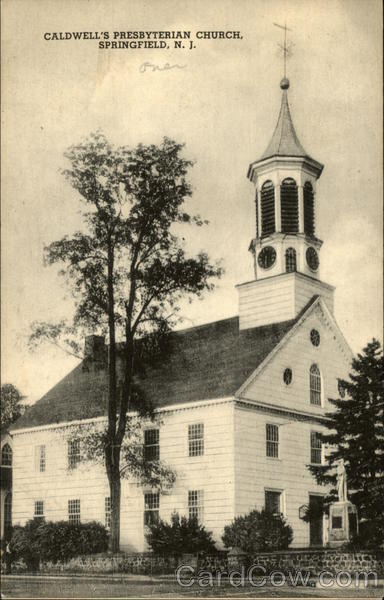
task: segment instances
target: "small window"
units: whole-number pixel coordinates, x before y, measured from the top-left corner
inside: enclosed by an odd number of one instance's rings
[[[345,395],[346,391],[344,387],[341,382],[341,380],[339,380],[338,383],[338,393],[341,399],[345,398]]]
[[[275,515],[282,513],[281,499],[282,495],[280,491],[265,490],[265,510]]]
[[[109,497],[105,497],[105,525],[106,529],[110,529],[111,525],[111,498]]]
[[[266,424],[266,457],[278,458],[279,454],[279,430],[277,425],[270,424]]]
[[[312,329],[310,333],[310,339],[313,346],[318,347],[320,344],[320,334],[318,330],[314,329]]]
[[[34,517],[36,518],[40,518],[44,517],[44,501],[42,500],[36,500],[34,504]]]
[[[286,250],[285,255],[286,267],[286,271],[287,273],[291,272],[295,272],[297,270],[296,251],[294,248],[291,247]]]
[[[189,425],[188,430],[189,452],[189,457],[199,456],[204,454],[204,423],[198,423],[196,424]]]
[[[144,525],[147,526],[157,523],[159,520],[159,514],[160,496],[158,491],[154,493],[150,492],[144,494]]]
[[[159,460],[159,429],[149,429],[144,431],[144,455],[145,459],[149,461],[154,460]]]
[[[35,456],[36,460],[35,462],[36,466],[36,470],[39,472],[45,472],[46,468],[46,446],[44,445],[40,445],[35,448]]]
[[[71,469],[75,469],[80,462],[81,459],[80,454],[80,440],[76,439],[68,441],[68,468]]]
[[[292,371],[290,368],[286,368],[284,371],[283,378],[284,382],[286,385],[290,385],[291,384],[293,375],[292,376]]]
[[[197,519],[198,523],[202,524],[203,516],[203,490],[194,490],[188,492],[188,497],[189,519]]]
[[[1,463],[2,466],[12,466],[12,450],[9,444],[7,443],[2,447],[1,458],[2,458]]]
[[[70,523],[80,523],[80,499],[76,499],[72,500],[68,500],[68,519]]]
[[[317,365],[313,364],[310,369],[310,404],[317,405],[321,406],[321,378],[320,371]]]
[[[322,443],[318,432],[311,432],[310,439],[311,450],[310,455],[310,462],[313,464],[322,464]]]

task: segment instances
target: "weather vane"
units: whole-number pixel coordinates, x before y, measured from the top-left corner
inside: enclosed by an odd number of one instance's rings
[[[277,45],[280,47],[283,52],[284,60],[284,78],[286,78],[286,59],[292,55],[292,46],[294,45],[291,41],[287,46],[287,31],[293,31],[287,27],[285,22],[284,26],[276,23],[272,23],[276,26],[284,30],[284,45],[280,44]]]

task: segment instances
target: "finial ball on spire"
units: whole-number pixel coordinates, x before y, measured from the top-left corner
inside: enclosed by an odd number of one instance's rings
[[[285,77],[281,80],[280,85],[281,89],[285,90],[289,88],[290,84],[289,79]]]

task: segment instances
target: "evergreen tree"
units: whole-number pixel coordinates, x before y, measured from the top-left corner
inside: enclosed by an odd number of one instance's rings
[[[339,459],[344,459],[347,477],[349,500],[358,507],[361,533],[374,544],[374,539],[381,543],[384,538],[384,519],[383,508],[384,486],[384,461],[383,378],[384,369],[383,352],[379,342],[374,339],[352,360],[352,370],[349,376],[349,381],[339,379],[339,399],[329,399],[335,407],[335,411],[327,414],[329,433],[321,435],[322,442],[330,446],[326,465],[309,465],[308,467],[319,483],[335,485],[336,481],[335,467]],[[328,503],[337,499],[337,491],[333,489],[327,499]]]
[[[12,423],[16,421],[23,413],[25,408],[22,402],[24,397],[14,385],[9,383],[1,385],[1,431],[2,433],[8,429]]]

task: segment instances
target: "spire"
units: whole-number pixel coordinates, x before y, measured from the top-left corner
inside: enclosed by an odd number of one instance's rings
[[[287,95],[287,91],[289,87],[289,80],[284,77],[281,81],[280,86],[283,91],[282,96],[281,107],[278,121],[271,140],[266,150],[259,160],[263,160],[270,157],[275,156],[309,157],[300,142],[296,134],[290,113]]]

